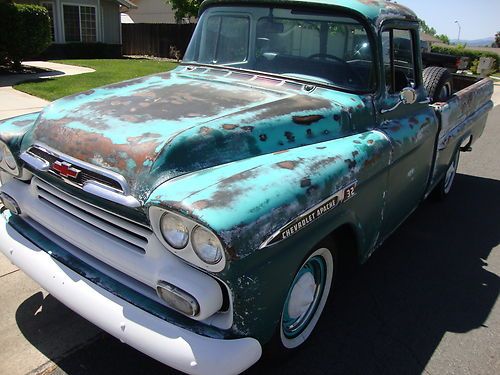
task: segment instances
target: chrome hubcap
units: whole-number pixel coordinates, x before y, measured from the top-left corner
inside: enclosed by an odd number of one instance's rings
[[[310,259],[300,270],[295,278],[286,300],[283,313],[282,328],[284,335],[288,338],[293,338],[298,336],[308,325],[317,308],[323,294],[326,278],[326,264],[324,259],[320,255]]]
[[[445,179],[444,190],[444,191],[447,195],[451,189],[454,179],[456,175],[457,165],[457,158],[455,158],[455,159],[449,167],[446,173]]]

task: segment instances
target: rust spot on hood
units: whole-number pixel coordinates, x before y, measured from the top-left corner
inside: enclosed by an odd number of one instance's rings
[[[276,154],[275,155],[286,153],[289,152],[289,149],[287,149],[283,150],[277,151],[272,154]]]
[[[226,186],[232,184],[236,182],[240,182],[255,177],[257,174],[255,168],[253,169],[247,170],[236,174],[220,181],[220,185],[222,186]]]
[[[303,188],[308,187],[311,185],[311,179],[309,178],[302,178],[300,182],[300,186]]]
[[[325,117],[321,115],[309,115],[307,116],[293,116],[292,118],[294,123],[301,125],[310,126],[310,125],[323,119]]]
[[[209,205],[209,201],[207,200],[201,200],[197,201],[192,204],[192,208],[196,210],[202,210],[208,207]]]
[[[297,165],[297,163],[293,161],[285,161],[277,163],[278,167],[285,169],[294,170]]]

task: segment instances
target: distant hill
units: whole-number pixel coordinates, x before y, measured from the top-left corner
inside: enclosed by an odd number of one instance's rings
[[[460,43],[465,44],[465,43],[470,47],[474,47],[474,46],[478,47],[482,47],[486,46],[491,47],[491,46],[494,41],[494,37],[489,37],[491,38],[487,38],[472,40],[460,40]],[[455,44],[459,41],[456,39],[449,41],[453,44]]]

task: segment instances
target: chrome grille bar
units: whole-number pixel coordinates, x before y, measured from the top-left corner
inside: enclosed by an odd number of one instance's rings
[[[149,237],[152,235],[152,231],[143,226],[124,219],[75,198],[36,177],[33,182],[36,187],[36,192],[39,199],[50,205],[59,209],[90,226],[92,229],[104,232],[111,236],[116,240],[126,243],[131,249],[138,251],[144,254],[147,246]]]

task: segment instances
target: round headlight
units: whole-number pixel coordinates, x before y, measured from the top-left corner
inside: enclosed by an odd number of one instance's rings
[[[222,246],[219,240],[214,234],[202,227],[198,226],[193,230],[192,237],[192,241],[193,249],[200,259],[207,263],[212,265],[217,263],[221,261],[223,253]]]
[[[163,236],[167,243],[171,246],[176,249],[183,249],[187,245],[189,238],[189,230],[180,218],[172,214],[166,213],[161,217],[160,228]]]
[[[11,151],[7,151],[5,154],[5,162],[8,168],[13,171],[17,170],[17,165],[13,156],[10,152]]]
[[[16,161],[13,155],[7,146],[2,142],[0,142],[0,167],[6,171],[12,174],[17,175],[19,171],[18,168]]]

